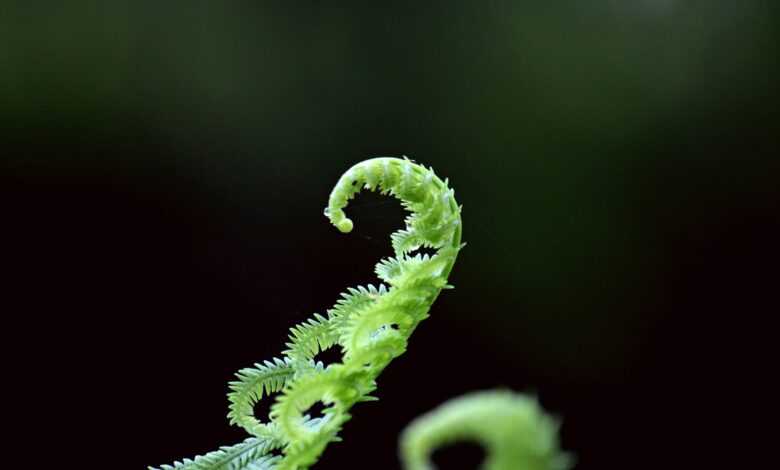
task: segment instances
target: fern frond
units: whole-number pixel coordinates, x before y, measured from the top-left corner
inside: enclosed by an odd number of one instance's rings
[[[348,288],[347,292],[341,294],[341,297],[332,308],[328,310],[328,314],[329,318],[333,324],[334,331],[338,332],[353,313],[376,301],[379,297],[387,293],[387,288],[381,283],[377,288],[370,284],[367,286],[359,286],[356,288]]]
[[[327,318],[318,314],[291,329],[283,360],[276,359],[237,372],[238,381],[231,382],[229,420],[273,446],[283,449],[283,456],[230,461],[242,466],[223,467],[237,470],[242,468],[285,470],[306,469],[316,461],[329,443],[338,440],[338,433],[344,423],[349,420],[351,407],[358,402],[372,401],[377,377],[391,360],[404,352],[410,336],[419,322],[427,318],[429,309],[441,290],[447,286],[447,279],[461,246],[460,209],[447,182],[439,179],[433,171],[406,158],[375,158],[354,165],[339,180],[331,192],[325,214],[336,228],[345,233],[352,230],[354,223],[343,213],[347,204],[363,188],[397,197],[410,213],[405,219],[405,228],[390,235],[396,257],[378,262],[374,270],[387,285],[349,288],[327,313]],[[224,449],[180,465],[205,465],[201,467],[186,467],[187,470],[207,470],[219,468]],[[254,418],[254,405],[260,400],[278,391],[267,423]],[[342,362],[324,366],[313,361],[319,352],[337,346],[343,349]],[[305,411],[318,400],[327,405],[323,417],[309,417]],[[411,256],[411,252],[421,247],[436,249],[435,256]]]
[[[252,368],[243,368],[235,374],[239,380],[228,383],[231,391],[228,395],[229,405],[228,417],[231,424],[239,425],[252,435],[269,437],[270,429],[254,417],[254,405],[264,397],[282,390],[285,384],[292,379],[296,372],[291,360],[287,359],[282,360],[274,358],[273,362],[267,360],[262,364],[258,363]]]
[[[402,229],[395,232],[391,235],[391,242],[395,255],[400,258],[405,254],[419,248],[423,245],[424,239],[416,232],[405,229]]]
[[[400,441],[400,453],[406,470],[429,470],[433,468],[430,457],[439,446],[461,441],[475,441],[485,448],[486,456],[481,468],[488,470],[565,470],[571,467],[572,458],[558,449],[558,422],[545,413],[534,398],[504,390],[496,390],[471,393],[449,401],[430,412],[416,419],[403,431]]]
[[[379,278],[391,285],[394,285],[394,279],[401,274],[402,264],[397,258],[389,258],[383,259],[375,265],[375,272]]]
[[[271,470],[281,458],[277,456],[268,454],[281,446],[269,439],[251,437],[240,443],[230,446],[224,446],[219,449],[200,456],[175,462],[171,465],[163,465],[158,468],[147,467],[151,470]]]
[[[318,353],[327,349],[334,345],[337,339],[337,333],[333,326],[333,322],[329,319],[315,313],[313,318],[291,328],[289,337],[290,342],[286,343],[287,349],[282,353],[287,357],[294,361],[311,361]]]

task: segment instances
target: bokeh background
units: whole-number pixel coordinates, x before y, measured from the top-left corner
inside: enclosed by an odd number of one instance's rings
[[[738,342],[741,328],[754,312],[778,313],[765,302],[777,297],[778,182],[778,6],[772,1],[663,0],[376,2],[137,2],[5,3],[0,9],[0,154],[7,247],[15,285],[30,290],[15,312],[38,323],[37,336],[88,367],[77,374],[64,365],[50,367],[58,382],[105,405],[91,432],[100,435],[103,419],[122,419],[108,434],[129,469],[165,463],[243,439],[243,432],[227,424],[226,383],[237,369],[280,354],[288,327],[328,308],[346,287],[374,282],[373,263],[391,253],[388,234],[403,223],[400,204],[367,193],[350,206],[357,230],[346,237],[328,225],[322,214],[331,187],[346,168],[367,157],[407,155],[449,177],[464,208],[464,249],[451,278],[456,290],[444,292],[402,356],[379,378],[379,402],[357,406],[339,444],[332,445],[316,468],[398,468],[395,437],[408,421],[446,399],[470,390],[499,386],[535,393],[547,409],[561,417],[563,446],[576,455],[580,469],[651,468],[702,458],[689,445],[708,432],[714,409],[723,417],[722,397],[744,385],[751,367],[720,351]],[[436,454],[442,468],[474,468],[480,450],[463,445]],[[117,427],[133,437],[113,440]]]

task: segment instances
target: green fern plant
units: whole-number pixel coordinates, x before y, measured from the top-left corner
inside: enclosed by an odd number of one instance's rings
[[[462,441],[475,441],[485,449],[486,456],[481,468],[485,470],[565,470],[571,466],[571,458],[558,450],[558,422],[544,413],[535,399],[506,390],[492,390],[472,393],[450,400],[436,409],[416,419],[403,431],[400,442],[400,453],[407,470],[431,470],[435,467],[430,462],[430,455],[439,447]]]
[[[408,339],[420,322],[428,317],[428,311],[442,289],[450,288],[447,279],[461,247],[461,208],[454,199],[454,191],[430,170],[407,159],[374,158],[355,165],[341,177],[332,191],[325,214],[341,232],[351,232],[353,224],[343,211],[348,202],[363,188],[395,196],[410,213],[405,222],[405,228],[390,235],[395,256],[378,262],[375,271],[383,284],[348,289],[325,315],[315,314],[307,321],[291,328],[288,342],[282,356],[238,371],[236,381],[230,382],[228,417],[231,423],[244,428],[251,436],[242,442],[193,458],[161,466],[162,470],[290,470],[307,469],[317,461],[329,443],[338,440],[338,434],[356,403],[376,400],[371,394],[376,388],[376,378],[388,364],[406,350]],[[554,422],[545,416],[532,400],[505,392],[488,392],[454,400],[413,423],[403,434],[401,449],[404,461],[410,470],[433,469],[427,458],[435,447],[455,440],[475,439],[488,449],[487,470],[563,470],[567,461],[558,454]],[[267,420],[261,422],[253,415],[256,402],[278,393]],[[327,366],[315,360],[316,354],[333,347],[341,348],[342,361]],[[326,405],[322,417],[312,417],[306,412],[318,401]],[[422,246],[436,250],[433,256],[412,253]]]
[[[350,232],[354,224],[343,212],[348,203],[362,188],[396,196],[410,213],[404,228],[390,236],[395,257],[380,260],[375,271],[384,284],[349,289],[325,315],[315,314],[310,320],[292,328],[282,357],[238,371],[236,381],[230,383],[228,416],[231,423],[242,427],[252,436],[243,442],[208,454],[161,467],[165,470],[269,469],[282,470],[306,469],[315,463],[329,443],[335,441],[354,404],[376,399],[370,395],[376,388],[376,378],[389,363],[405,351],[408,339],[420,322],[428,317],[429,308],[442,289],[448,288],[447,279],[461,247],[461,210],[454,198],[454,191],[430,170],[407,159],[374,158],[355,165],[340,178],[331,193],[325,214],[341,232]],[[275,392],[280,392],[265,422],[254,418],[254,404]],[[337,346],[341,348],[343,361],[326,366],[314,359],[319,352]],[[306,411],[318,401],[326,406],[322,417],[311,417]],[[433,256],[411,253],[422,246],[436,250]],[[272,455],[274,450],[281,450],[281,455]]]

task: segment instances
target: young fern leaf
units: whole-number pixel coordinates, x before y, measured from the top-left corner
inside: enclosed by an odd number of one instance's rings
[[[283,389],[284,385],[294,377],[296,371],[291,361],[287,360],[274,359],[273,363],[266,360],[264,364],[255,364],[255,368],[245,368],[236,373],[239,380],[228,383],[231,391],[228,395],[230,411],[228,415],[231,424],[237,424],[253,435],[268,438],[274,436],[271,428],[257,420],[254,416],[254,405],[264,397]]]
[[[289,348],[283,352],[286,357],[295,362],[307,362],[313,359],[318,353],[327,349],[334,345],[337,339],[337,333],[334,328],[332,320],[315,313],[313,318],[292,328],[289,336],[290,342],[285,345]]]
[[[252,453],[231,452],[229,448],[178,464],[177,470],[248,469],[302,470],[315,463],[330,442],[339,440],[338,433],[350,416],[349,412],[354,404],[376,399],[370,395],[376,388],[376,378],[391,360],[405,352],[408,339],[420,321],[427,318],[429,309],[442,289],[449,287],[447,279],[461,247],[461,208],[456,204],[453,190],[430,170],[405,158],[374,158],[353,166],[339,180],[331,192],[325,214],[342,233],[351,232],[353,224],[343,211],[348,202],[363,188],[394,196],[410,211],[405,228],[390,236],[396,258],[381,260],[374,269],[386,285],[349,288],[327,313],[327,318],[317,314],[310,320],[291,329],[284,360],[279,359],[237,372],[238,380],[230,383],[228,416],[231,423],[241,426],[266,446]],[[275,392],[279,392],[266,422],[254,418],[254,406],[260,400]],[[338,346],[343,353],[341,362],[325,366],[313,361],[318,352]],[[326,405],[323,417],[310,417],[306,411],[318,401]],[[419,246],[435,249],[434,256],[411,255]],[[282,449],[282,456],[268,455],[274,449]]]
[[[180,462],[174,462],[174,464],[160,466],[161,470],[271,470],[280,458],[269,453],[280,447],[269,440],[254,437],[232,446],[225,446],[216,451],[210,452],[202,456],[198,456],[193,459],[185,459]]]
[[[430,456],[439,447],[461,441],[474,441],[484,446],[486,457],[480,468],[484,470],[565,470],[571,467],[571,457],[559,451],[557,432],[559,423],[545,413],[535,399],[505,390],[495,390],[472,393],[450,400],[432,411],[416,419],[403,431],[400,441],[400,453],[406,470],[431,470],[435,468],[430,461]]]

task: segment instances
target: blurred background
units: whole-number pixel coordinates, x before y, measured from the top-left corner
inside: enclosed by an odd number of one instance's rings
[[[449,178],[463,207],[465,247],[450,279],[457,289],[444,292],[411,340],[410,349],[379,377],[379,402],[357,406],[340,442],[329,447],[317,468],[398,468],[395,439],[406,422],[447,399],[471,390],[503,386],[536,394],[546,408],[562,418],[562,440],[582,469],[649,468],[702,458],[690,448],[692,438],[712,432],[713,410],[724,419],[723,398],[749,384],[754,362],[741,363],[733,352],[755,315],[777,314],[778,192],[778,5],[772,1],[666,0],[375,2],[135,2],[6,3],[0,9],[0,148],[6,267],[13,275],[5,294],[21,294],[6,312],[33,323],[45,358],[71,356],[70,366],[50,365],[57,384],[100,403],[91,434],[111,434],[105,450],[124,454],[128,469],[163,464],[243,439],[244,432],[227,424],[226,384],[238,369],[281,354],[288,327],[330,307],[346,287],[375,282],[373,264],[390,253],[389,232],[402,226],[399,203],[365,193],[348,209],[357,227],[348,237],[333,229],[321,214],[333,183],[353,163],[372,156],[409,156]],[[480,450],[458,445],[435,455],[442,468],[475,468]],[[109,416],[120,421],[127,440],[103,429]],[[769,347],[755,340],[749,350]]]

